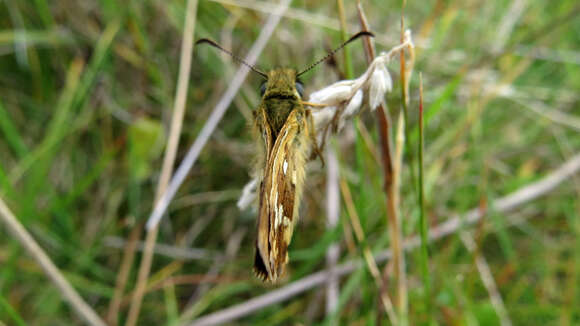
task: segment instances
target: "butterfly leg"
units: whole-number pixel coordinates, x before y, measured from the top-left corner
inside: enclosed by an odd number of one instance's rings
[[[322,147],[319,147],[316,137],[316,131],[315,129],[313,117],[311,113],[311,110],[307,109],[304,111],[306,112],[307,126],[308,132],[313,148],[313,152],[310,158],[311,159],[315,159],[317,155],[320,159],[323,166],[325,165],[325,162],[322,153]]]

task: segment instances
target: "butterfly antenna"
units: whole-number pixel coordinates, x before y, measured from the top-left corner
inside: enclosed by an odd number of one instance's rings
[[[208,44],[220,50],[229,55],[236,61],[248,67],[253,71],[257,73],[263,77],[267,79],[267,74],[259,70],[252,65],[251,65],[231,52],[225,49],[215,42],[211,40],[206,38],[202,38],[195,42],[196,45],[203,44]]]
[[[332,56],[338,51],[345,47],[346,45],[362,36],[365,36],[374,37],[374,34],[370,32],[366,31],[361,31],[354,35],[349,39],[343,43],[338,47],[330,52],[324,57],[309,66],[305,69],[298,73],[297,76],[299,76],[306,72],[310,70],[322,62],[326,60]]]

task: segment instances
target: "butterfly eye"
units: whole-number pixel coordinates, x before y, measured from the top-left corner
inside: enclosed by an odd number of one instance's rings
[[[302,83],[298,81],[296,81],[295,85],[296,89],[300,96],[301,97],[303,97],[304,88]]]
[[[267,85],[266,86],[266,82],[263,82],[260,87],[260,96],[263,96],[265,94]]]

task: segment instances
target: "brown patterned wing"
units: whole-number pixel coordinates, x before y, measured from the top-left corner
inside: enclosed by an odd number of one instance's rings
[[[273,282],[277,280],[283,274],[285,266],[288,260],[287,250],[291,240],[294,226],[298,217],[298,209],[304,176],[305,152],[308,139],[303,109],[299,107],[290,113],[287,119],[266,158],[262,181],[260,187],[258,226],[258,232],[254,270],[259,278]],[[268,148],[268,140],[265,147]]]
[[[268,232],[270,223],[267,215],[262,212],[268,209],[268,205],[263,203],[265,184],[267,169],[266,169],[268,158],[271,154],[274,141],[272,129],[268,123],[265,109],[261,105],[256,112],[255,117],[255,129],[259,132],[263,142],[263,146],[259,146],[260,151],[263,152],[259,156],[258,166],[263,169],[261,172],[261,177],[259,191],[259,213],[257,223],[257,233],[254,269],[256,276],[264,281],[268,279],[271,274],[270,269],[270,265],[263,263],[268,261],[268,253],[269,247]]]

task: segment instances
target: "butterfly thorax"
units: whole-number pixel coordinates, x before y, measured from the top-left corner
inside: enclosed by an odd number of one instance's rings
[[[271,126],[275,136],[277,136],[287,119],[291,111],[296,109],[303,110],[300,99],[300,95],[296,89],[296,70],[287,68],[279,68],[269,71],[266,85],[266,89],[263,95],[262,101],[262,105],[266,113],[269,125]]]

